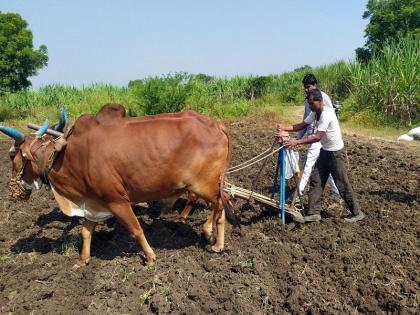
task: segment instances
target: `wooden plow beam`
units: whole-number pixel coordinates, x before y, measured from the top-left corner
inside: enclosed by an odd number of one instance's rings
[[[268,197],[234,185],[226,182],[224,190],[225,191],[230,194],[233,198],[237,197],[245,200],[249,200],[251,198],[258,202],[272,207],[280,210],[279,201]],[[293,219],[295,221],[300,223],[304,223],[304,219],[301,213],[293,207],[292,208],[285,204],[285,210]]]

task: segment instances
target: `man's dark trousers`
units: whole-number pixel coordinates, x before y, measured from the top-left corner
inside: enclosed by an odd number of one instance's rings
[[[343,198],[347,205],[353,215],[359,215],[359,206],[356,199],[351,185],[348,178],[346,164],[346,159],[345,148],[337,151],[326,151],[321,149],[320,154],[310,177],[309,204],[309,209],[307,215],[320,214],[321,208],[321,200],[322,194],[330,173],[331,174],[342,198]]]

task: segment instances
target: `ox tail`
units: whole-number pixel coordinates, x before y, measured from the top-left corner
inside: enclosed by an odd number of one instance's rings
[[[234,213],[234,209],[228,201],[226,197],[227,194],[224,191],[224,186],[226,178],[227,170],[229,166],[231,160],[232,154],[232,143],[229,131],[223,123],[219,122],[219,127],[222,132],[226,135],[228,142],[228,153],[226,165],[225,169],[221,175],[220,184],[220,196],[227,220],[234,226],[240,226],[240,218]]]

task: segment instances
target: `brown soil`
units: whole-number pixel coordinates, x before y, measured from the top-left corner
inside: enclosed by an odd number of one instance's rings
[[[226,234],[226,251],[221,254],[209,253],[199,233],[208,213],[200,203],[186,224],[176,223],[177,211],[172,211],[173,201],[154,203],[150,209],[135,209],[146,235],[158,258],[155,268],[149,269],[143,265],[139,248],[121,226],[109,227],[101,224],[94,236],[91,263],[86,268],[73,268],[80,247],[79,218],[67,218],[57,210],[51,193],[44,190],[34,193],[28,202],[16,202],[9,199],[7,189],[11,164],[7,152],[11,141],[0,142],[0,291],[1,314],[126,314],[283,314],[416,313],[420,302],[419,287],[420,278],[419,235],[419,193],[420,177],[419,150],[404,144],[346,136],[346,143],[350,166],[350,176],[361,206],[368,216],[365,220],[355,224],[345,224],[341,218],[346,212],[341,203],[329,197],[329,192],[325,191],[323,222],[301,225],[292,223],[278,224],[276,211],[257,205],[250,206],[241,201],[236,202],[236,208],[242,212],[242,238],[228,224]],[[234,145],[234,155],[232,166],[244,161],[271,146],[273,131],[249,120],[230,122]],[[269,196],[271,190],[275,161],[274,157],[267,162],[255,189]],[[239,186],[250,188],[261,164],[233,175],[228,179]],[[179,211],[185,199],[176,201],[174,207]]]

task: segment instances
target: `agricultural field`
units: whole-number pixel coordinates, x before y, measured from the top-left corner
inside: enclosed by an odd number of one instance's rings
[[[305,1],[270,1],[264,4],[219,2],[178,3],[153,1],[63,1],[52,6],[50,1],[4,1],[0,9],[0,314],[121,314],[420,314],[420,133],[420,1],[408,0],[324,1],[322,10],[312,10]],[[216,203],[214,190],[219,177],[218,166],[225,165],[221,136],[225,137],[226,130],[190,114],[161,118],[156,124],[147,118],[138,125],[120,118],[193,111],[225,123],[231,133],[233,145],[231,168],[259,158],[278,144],[274,137],[302,120],[305,97],[311,105],[315,136],[327,150],[342,147],[334,114],[322,107],[320,93],[316,88],[329,95],[345,141],[348,174],[362,211],[366,214],[351,218],[358,221],[350,225],[344,219],[348,211],[343,201],[326,187],[322,203],[322,221],[303,224],[295,217],[280,218],[276,203],[263,198],[271,196],[278,158],[275,154],[245,169],[228,171],[226,187],[238,186],[238,191],[230,190],[230,202],[241,221],[240,227],[227,224],[223,250],[216,254],[202,236],[202,225],[212,216],[203,199],[196,202],[186,221],[179,218],[188,201],[188,195],[136,204],[134,202],[171,196],[186,189]],[[62,211],[78,213],[109,206],[121,221],[111,218],[96,226],[90,251],[89,222],[80,217],[67,217]],[[39,147],[17,131],[27,130],[28,123],[42,125],[40,135],[50,127],[57,138],[81,116],[80,124],[58,139],[43,137]],[[39,182],[33,182],[33,173],[46,181],[51,161],[59,171],[49,175],[52,185],[33,192],[29,200],[22,201]],[[136,218],[158,259],[153,266],[147,264],[138,244],[148,253],[147,261],[154,261]],[[81,210],[61,199],[59,209],[51,187],[74,201]],[[83,114],[97,114],[104,104],[122,104],[126,110],[110,105],[95,122]],[[329,154],[325,162],[341,168],[342,152]],[[289,200],[300,179],[288,180],[285,200]],[[295,210],[307,210],[308,193],[300,197]],[[299,146],[300,166],[304,165],[307,146]],[[238,197],[245,190],[256,192],[249,201]],[[218,251],[223,243],[220,231],[214,251]],[[67,144],[64,155],[54,155]],[[328,121],[327,136],[321,131]],[[265,205],[256,203],[256,199],[265,200]],[[10,137],[17,139],[13,149]],[[283,142],[288,147],[294,140]]]
[[[290,222],[284,225],[278,223],[278,213],[272,209],[238,200],[234,206],[242,215],[241,233],[227,225],[226,248],[222,254],[208,253],[206,244],[200,236],[202,226],[209,213],[200,202],[186,223],[177,223],[176,219],[186,199],[167,200],[151,204],[148,209],[140,207],[134,209],[157,256],[156,265],[152,268],[144,267],[139,247],[118,224],[114,226],[101,225],[94,234],[91,263],[86,267],[74,268],[80,246],[80,219],[65,217],[58,209],[50,191],[34,192],[29,202],[16,202],[9,199],[7,189],[11,165],[8,153],[11,140],[1,140],[0,145],[0,273],[0,305],[2,314],[99,314],[323,314],[391,313],[412,314],[418,313],[420,273],[419,239],[420,146],[368,138],[351,133],[345,135],[351,179],[362,209],[367,215],[366,219],[356,224],[345,224],[341,218],[346,212],[342,204],[326,191],[323,204],[322,222],[302,225]],[[275,123],[271,116],[257,118],[241,118],[227,121],[234,143],[232,165],[237,165],[270,147]],[[274,157],[267,162],[256,186],[258,192],[269,196],[272,184],[275,161]],[[232,174],[228,181],[249,189],[261,165],[256,165],[248,170]]]

